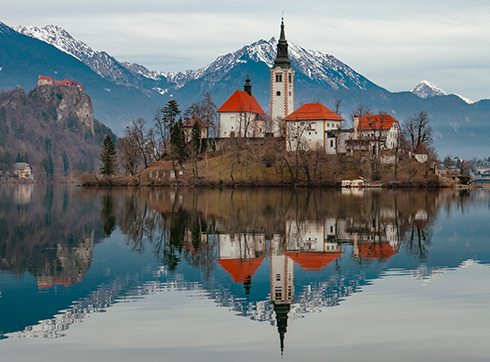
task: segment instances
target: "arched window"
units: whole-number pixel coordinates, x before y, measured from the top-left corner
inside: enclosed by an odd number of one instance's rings
[[[279,91],[277,91],[276,95],[279,96],[281,95],[281,92]]]

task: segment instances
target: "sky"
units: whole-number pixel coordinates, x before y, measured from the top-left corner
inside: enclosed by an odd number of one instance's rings
[[[370,80],[392,92],[407,91],[423,80],[428,80],[447,92],[459,94],[473,100],[490,99],[490,2],[477,0],[458,1],[450,0],[346,0],[342,1],[318,0],[249,1],[199,0],[143,0],[139,2],[124,0],[81,0],[77,1],[55,0],[16,0],[0,4],[0,21],[12,27],[20,25],[34,25],[40,27],[50,24],[61,26],[75,38],[84,42],[95,50],[107,52],[118,60],[138,63],[154,70],[173,72],[204,67],[220,56],[237,50],[260,39],[268,39],[279,34],[280,22],[284,12],[287,39],[305,48],[325,52],[336,57]]]

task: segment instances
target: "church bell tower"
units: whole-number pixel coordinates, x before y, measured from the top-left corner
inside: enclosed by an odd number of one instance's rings
[[[280,38],[277,45],[277,55],[273,66],[270,70],[271,74],[270,128],[270,132],[276,137],[283,135],[282,126],[282,119],[294,111],[294,70],[291,65],[288,55],[288,46],[285,34],[284,20],[282,18],[281,27]]]

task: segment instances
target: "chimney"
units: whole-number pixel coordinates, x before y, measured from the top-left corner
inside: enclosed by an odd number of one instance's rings
[[[252,93],[252,86],[250,82],[251,81],[248,74],[247,73],[246,83],[244,85],[244,91],[248,93],[251,97]]]
[[[353,125],[354,129],[354,140],[358,140],[359,138],[359,130],[358,132],[359,124],[359,115],[355,114],[354,117]]]

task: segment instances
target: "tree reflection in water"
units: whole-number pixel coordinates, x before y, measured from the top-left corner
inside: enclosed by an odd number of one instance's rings
[[[37,278],[39,289],[78,283],[91,266],[94,246],[113,234],[117,227],[133,251],[148,255],[170,279],[185,274],[189,269],[201,271],[200,276],[187,284],[179,280],[183,288],[203,288],[216,304],[235,310],[237,314],[276,325],[283,349],[288,321],[308,312],[335,305],[389,268],[404,268],[413,272],[430,259],[433,245],[433,226],[439,209],[450,211],[455,206],[465,211],[470,197],[457,195],[453,192],[366,190],[361,192],[340,190],[230,189],[220,190],[153,188],[63,189],[35,186],[38,188],[0,188],[0,268],[18,276],[27,271]],[[100,281],[80,304],[77,315],[107,307],[120,295],[134,287],[138,294],[142,285],[148,292],[154,288],[163,288],[161,279],[145,279],[136,271],[131,275],[124,268],[119,276],[111,265],[112,279]],[[453,260],[437,261],[420,273],[424,278],[434,269],[456,266],[466,259],[459,255]]]
[[[387,191],[366,191],[361,195],[346,195],[336,190],[260,190],[140,189],[121,193],[116,223],[135,251],[142,251],[151,244],[156,257],[172,271],[184,260],[208,273],[214,268],[219,257],[219,235],[233,236],[249,234],[264,235],[268,244],[274,235],[291,234],[283,240],[285,250],[292,247],[302,251],[308,251],[304,238],[315,232],[326,234],[322,243],[330,243],[337,252],[343,244],[351,244],[354,248],[353,255],[360,263],[388,259],[397,253],[402,243],[410,255],[426,261],[431,243],[433,222],[438,208],[450,201],[452,195],[428,191],[417,192],[416,196],[409,192]],[[112,196],[103,197],[102,218],[106,235],[112,231],[114,216]],[[293,235],[295,246],[291,244]]]

